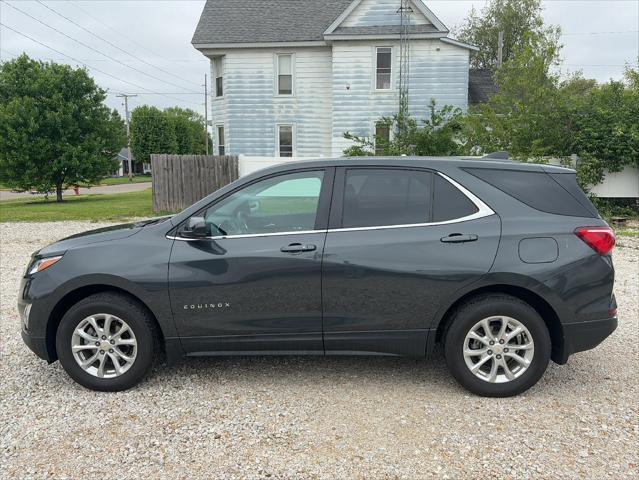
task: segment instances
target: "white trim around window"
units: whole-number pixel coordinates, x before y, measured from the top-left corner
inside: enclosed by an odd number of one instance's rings
[[[223,156],[221,155],[226,155],[227,149],[226,150],[227,137],[227,133],[224,124],[215,124],[215,139],[216,143],[215,147],[218,155]]]
[[[225,56],[218,56],[213,58],[212,62],[213,66],[212,70],[213,72],[213,99],[223,98],[224,94],[224,72]]]
[[[279,52],[274,54],[274,95],[277,97],[291,97],[295,96],[296,82],[295,66],[296,62],[295,53],[289,52]],[[284,82],[290,81],[290,93],[281,93],[280,84],[280,81]],[[287,85],[283,84],[282,87],[287,87]]]
[[[290,158],[296,156],[296,124],[290,124],[283,123],[279,124],[276,124],[275,133],[275,143],[276,147],[275,152],[275,156],[279,158]],[[288,132],[290,132],[291,141],[291,145],[281,144],[281,139],[288,137]]]
[[[394,82],[395,76],[395,48],[391,45],[380,45],[373,48],[373,53],[372,51],[373,59],[372,84],[373,92],[391,92],[395,90]],[[390,69],[383,68],[380,74],[384,74],[388,70],[389,79],[388,80],[388,88],[378,88],[378,57],[379,53],[390,53]],[[382,52],[379,50],[385,50]]]

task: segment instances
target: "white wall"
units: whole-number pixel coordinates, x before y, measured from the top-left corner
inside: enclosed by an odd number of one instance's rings
[[[239,155],[239,173],[240,177],[250,174],[259,170],[283,163],[287,163],[306,160],[312,160],[308,157],[304,158],[296,157],[283,158],[260,156],[253,156]],[[321,159],[318,156],[317,159]]]
[[[623,171],[614,173],[606,173],[603,183],[592,188],[592,192],[599,197],[606,198],[639,198],[639,169],[634,167],[626,167]]]
[[[224,98],[214,98],[215,79],[212,80],[212,117],[214,126],[223,123],[225,127],[226,153],[256,156],[276,156],[276,125],[281,124],[294,124],[295,155],[305,157],[331,155],[331,47],[301,48],[271,49],[235,49],[224,51]],[[276,53],[294,53],[294,96],[277,96],[276,91]]]
[[[363,0],[348,17],[341,23],[340,27],[380,26],[393,25],[401,25],[401,15],[397,12],[401,1],[397,0]],[[416,25],[426,25],[431,23],[413,6],[413,13],[411,16],[411,24]]]
[[[398,112],[399,104],[399,43],[392,41],[336,41],[333,45],[333,87],[332,156],[342,156],[343,150],[353,143],[343,138],[343,134],[348,131],[360,136],[372,136],[374,122],[383,116],[390,116]],[[412,40],[411,48],[409,110],[419,122],[429,116],[428,107],[431,99],[435,99],[439,107],[446,105],[453,105],[467,110],[468,87],[469,50],[445,43],[437,39],[430,40]],[[375,90],[375,56],[377,46],[393,46],[393,89],[385,91]]]

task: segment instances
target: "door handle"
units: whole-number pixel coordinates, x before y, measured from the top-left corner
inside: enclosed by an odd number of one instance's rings
[[[441,242],[446,243],[462,243],[473,242],[478,240],[478,236],[474,234],[469,234],[465,235],[457,233],[450,235],[446,237],[441,238]]]
[[[307,252],[316,250],[316,245],[310,244],[293,243],[283,247],[279,250],[284,253],[296,253]]]

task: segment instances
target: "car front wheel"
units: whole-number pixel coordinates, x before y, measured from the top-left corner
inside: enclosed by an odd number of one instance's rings
[[[102,391],[120,391],[128,389],[139,383],[148,373],[153,364],[155,354],[158,350],[156,329],[153,318],[143,307],[129,297],[115,293],[101,293],[87,297],[69,309],[62,319],[57,331],[56,340],[56,348],[59,360],[65,370],[76,382],[90,389]]]
[[[544,374],[550,358],[551,342],[547,327],[535,309],[518,298],[500,294],[486,294],[470,300],[455,311],[445,335],[445,355],[450,371],[460,384],[475,394],[492,397],[505,397],[520,394],[535,384]]]

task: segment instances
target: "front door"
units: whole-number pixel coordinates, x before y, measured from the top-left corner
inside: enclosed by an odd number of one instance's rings
[[[362,354],[425,355],[427,335],[434,314],[456,290],[477,279],[489,270],[495,256],[500,236],[500,219],[478,199],[469,197],[445,177],[427,170],[390,168],[348,168],[338,170],[335,180],[335,192],[324,255],[323,273],[324,335],[326,354]]]
[[[314,169],[282,174],[261,179],[241,188],[195,215],[205,219],[209,237],[201,240],[189,240],[178,237],[174,243],[169,268],[169,282],[171,302],[179,333],[187,353],[213,353],[217,354],[286,352],[323,354],[321,288],[321,260],[325,241],[328,206],[332,184],[333,169]]]

